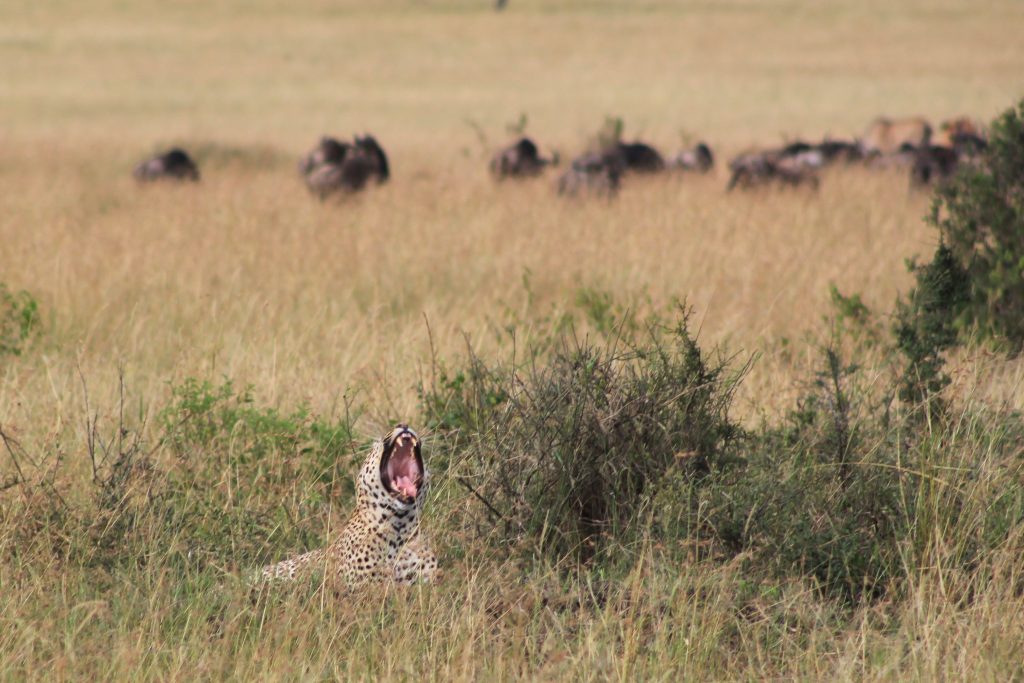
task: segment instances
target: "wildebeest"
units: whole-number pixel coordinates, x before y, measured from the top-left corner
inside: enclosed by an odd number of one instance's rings
[[[860,145],[856,142],[837,140],[826,137],[823,141],[814,147],[821,153],[825,163],[840,162],[852,163],[863,159],[864,155]]]
[[[935,181],[945,180],[955,174],[961,165],[973,163],[987,148],[987,141],[974,132],[969,132],[977,129],[971,128],[954,133],[949,139],[950,144],[946,145],[933,144],[913,150],[913,163],[911,169],[911,185],[920,187]]]
[[[618,142],[605,150],[605,154],[620,156],[624,170],[645,173],[651,173],[663,170],[666,165],[662,156],[653,146],[637,141],[629,143]]]
[[[496,179],[533,177],[539,175],[545,167],[554,163],[553,159],[542,158],[536,145],[529,137],[523,137],[515,143],[495,153],[490,162],[490,170]]]
[[[775,164],[781,164],[791,171],[815,171],[823,167],[826,162],[824,154],[817,146],[801,140],[786,143],[781,149],[761,153],[770,155]]]
[[[769,150],[742,154],[730,161],[729,167],[732,173],[727,189],[731,191],[737,187],[748,189],[769,184],[777,184],[793,186],[805,185],[817,190],[819,180],[815,171],[818,167],[802,161],[799,155],[809,150],[788,147],[780,150]]]
[[[614,197],[620,187],[622,175],[625,169],[625,162],[622,155],[615,153],[616,150],[607,150],[603,152],[594,152],[585,154],[573,161],[569,169],[558,178],[557,187],[559,195],[574,196],[587,192],[608,197]]]
[[[860,140],[861,149],[865,156],[874,155],[880,155],[885,156],[894,154],[906,145],[918,148],[929,145],[932,133],[932,127],[924,118],[916,117],[897,119],[880,117],[871,122]]]
[[[850,163],[862,159],[863,155],[858,144],[851,142],[836,140],[826,137],[821,143],[810,143],[803,141],[795,141],[787,144],[775,153],[777,160],[781,162],[791,170],[806,170],[811,171],[820,169],[840,161]]]
[[[353,192],[363,189],[371,178],[375,178],[378,184],[386,182],[390,175],[388,160],[383,150],[374,137],[367,135],[361,137],[356,135],[352,143],[339,141],[330,137],[323,137],[315,148],[300,161],[299,170],[310,190],[322,199],[335,192]]]
[[[940,125],[937,133],[929,144],[903,152],[912,156],[913,161],[910,173],[912,186],[920,187],[935,181],[945,180],[953,175],[962,164],[971,163],[987,149],[988,145],[981,128],[969,118],[963,116],[943,121]]]
[[[714,164],[714,157],[710,147],[706,144],[701,142],[691,149],[683,150],[670,159],[666,164],[669,168],[687,171],[696,171],[701,173],[705,173],[711,170]]]
[[[980,135],[968,133],[962,133],[954,136],[951,141],[954,149],[963,157],[973,157],[985,151],[988,147],[988,143],[986,139]]]
[[[352,146],[349,142],[342,142],[324,135],[313,150],[300,160],[298,168],[301,175],[306,176],[319,167],[328,164],[340,164]]]
[[[961,160],[961,155],[952,147],[933,145],[928,145],[915,150],[913,164],[911,168],[911,183],[915,186],[923,186],[935,181],[947,179],[955,173]]]
[[[133,170],[133,176],[139,181],[146,182],[164,179],[184,181],[198,181],[200,177],[197,165],[185,151],[179,148],[173,148],[164,153],[139,163]]]

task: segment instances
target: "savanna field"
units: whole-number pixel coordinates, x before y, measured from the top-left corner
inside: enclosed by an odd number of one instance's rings
[[[805,3],[511,0],[502,13],[485,1],[138,2],[13,0],[0,6],[0,679],[63,680],[1016,680],[1024,678],[1024,365],[1011,346],[959,326],[956,344],[913,322],[937,352],[909,350],[905,322],[933,310],[913,294],[939,243],[930,190],[911,189],[905,168],[828,167],[819,186],[726,192],[730,156],[800,138],[855,137],[878,115],[993,120],[1024,97],[1024,6],[1011,0]],[[383,585],[339,597],[311,582],[253,590],[250,570],[327,543],[352,506],[353,478],[369,443],[399,421],[419,429],[434,481],[424,518],[443,571],[435,583],[411,587]],[[616,199],[558,197],[554,179],[610,117],[669,154],[704,139],[717,155],[712,174],[627,176]],[[369,133],[385,146],[391,181],[321,203],[303,186],[295,165],[321,136]],[[562,161],[538,179],[497,183],[486,172],[489,156],[520,128]],[[176,144],[189,149],[201,167],[202,182],[137,184],[130,173],[136,161]],[[943,380],[928,384],[934,357]]]

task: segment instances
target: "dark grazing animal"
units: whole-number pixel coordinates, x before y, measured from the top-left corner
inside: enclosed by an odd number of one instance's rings
[[[810,143],[803,141],[796,141],[788,143],[776,152],[778,159],[793,170],[817,170],[841,161],[847,163],[851,163],[863,159],[863,154],[858,143],[831,139],[827,137],[819,143]]]
[[[702,142],[691,149],[681,151],[666,163],[669,168],[687,171],[694,171],[702,173],[707,173],[713,168],[714,162],[714,156],[709,146]]]
[[[602,152],[595,152],[584,154],[573,161],[569,169],[558,178],[557,187],[559,195],[574,197],[586,192],[611,198],[617,194],[621,184],[621,178],[625,169],[625,159],[613,149]]]
[[[865,158],[858,143],[831,139],[827,137],[819,143],[811,143],[801,140],[792,141],[779,148],[746,153],[734,158],[730,163],[731,176],[728,186],[729,191],[736,188],[751,188],[767,184],[775,184],[795,186],[803,184],[816,189],[819,184],[818,171],[839,162],[852,163]]]
[[[321,138],[317,146],[299,162],[299,173],[305,177],[319,167],[328,164],[340,164],[352,146],[349,142],[342,142],[326,136]]]
[[[922,187],[938,181],[946,180],[955,174],[962,162],[971,157],[970,153],[953,147],[930,145],[915,150],[914,161],[911,170],[911,185],[917,187]]]
[[[961,116],[941,122],[937,133],[932,139],[931,144],[921,146],[912,150],[911,182],[912,186],[921,187],[936,181],[941,181],[953,176],[961,165],[974,163],[989,147],[981,127],[969,118]]]
[[[388,160],[383,150],[374,137],[367,135],[362,137],[356,135],[352,143],[339,141],[330,137],[323,137],[315,148],[300,161],[299,170],[311,192],[322,199],[336,192],[355,192],[364,188],[372,178],[379,184],[386,182],[390,176]]]
[[[539,175],[547,166],[556,163],[553,159],[541,158],[537,145],[529,137],[523,137],[518,141],[495,153],[490,162],[490,171],[496,179],[533,177]]]
[[[647,174],[659,172],[667,167],[661,154],[651,146],[638,141],[627,143],[619,141],[608,144],[596,151],[588,152],[575,159],[568,170],[560,176],[557,186],[560,195],[575,196],[585,192],[601,195],[611,198],[616,195],[621,185],[621,179],[627,172]]]
[[[802,140],[797,140],[786,144],[779,151],[782,156],[790,157],[794,157],[813,151],[815,146]]]
[[[197,165],[185,151],[179,148],[173,148],[164,153],[139,163],[133,170],[133,175],[139,182],[147,182],[165,179],[181,181],[197,181],[201,178]]]
[[[655,148],[645,143],[635,141],[631,143],[618,142],[604,151],[605,154],[620,156],[625,170],[633,172],[652,173],[664,170],[666,165],[663,157]]]
[[[737,188],[750,189],[770,184],[794,186],[806,185],[816,190],[820,182],[816,173],[817,166],[811,165],[800,159],[798,151],[795,155],[787,155],[784,150],[765,150],[767,151],[745,153],[733,159],[729,165],[732,174],[727,187],[729,191]]]
[[[821,153],[825,164],[827,164],[839,161],[849,163],[860,161],[865,157],[860,145],[854,141],[848,141],[836,140],[826,137],[823,141],[815,146],[816,150]]]
[[[975,163],[988,147],[986,140],[975,132],[955,132],[949,139],[949,144],[943,145],[933,144],[912,150],[911,185],[917,187],[923,187],[935,181],[946,180],[955,174],[961,165]]]
[[[972,157],[982,153],[989,147],[986,139],[977,133],[956,133],[951,140],[953,148],[963,157]]]

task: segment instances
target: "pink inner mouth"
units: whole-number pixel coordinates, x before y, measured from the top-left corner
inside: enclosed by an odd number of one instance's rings
[[[422,472],[415,453],[415,443],[413,438],[404,435],[399,437],[392,450],[386,466],[386,473],[387,483],[393,492],[398,494],[400,498],[410,500],[415,498],[419,490],[422,476]]]
[[[418,489],[417,481],[410,477],[398,477],[393,482],[393,486],[397,491],[410,498],[414,498],[416,496]]]

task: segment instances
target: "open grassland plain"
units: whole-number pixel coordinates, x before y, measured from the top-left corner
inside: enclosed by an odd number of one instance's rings
[[[913,285],[904,260],[933,254],[938,233],[924,221],[931,200],[899,170],[829,169],[819,187],[726,193],[726,158],[749,147],[797,137],[854,136],[880,114],[990,119],[1024,95],[1024,6],[1016,2],[644,2],[512,0],[501,14],[484,2],[146,2],[13,0],[0,9],[0,284],[35,297],[41,322],[18,352],[0,356],[0,678],[568,680],[832,679],[1005,680],[1024,677],[1024,529],[1013,517],[1024,504],[1020,427],[1011,412],[1024,408],[1024,363],[978,346],[955,352],[943,426],[907,416],[926,437],[903,438],[899,404],[880,395],[893,370],[879,351],[896,298]],[[453,417],[454,373],[468,353],[489,361],[572,328],[576,339],[608,340],[610,321],[665,313],[684,298],[701,348],[730,358],[722,382],[747,373],[732,391],[729,420],[750,433],[781,424],[777,443],[816,443],[807,395],[844,396],[814,383],[835,314],[830,284],[876,313],[838,344],[859,349],[859,371],[831,373],[866,398],[849,408],[863,475],[817,480],[821,462],[779,461],[768,436],[744,453],[751,466],[779,472],[777,488],[712,475],[668,480],[637,515],[648,522],[611,542],[610,559],[507,550],[472,490],[481,472],[452,455],[473,437],[457,430],[478,418]],[[386,587],[339,599],[311,584],[253,595],[243,580],[245,570],[324,543],[351,504],[351,480],[368,440],[400,420],[423,427],[436,485],[425,515],[444,569],[437,584],[409,589]],[[610,115],[668,153],[701,138],[714,147],[719,166],[708,176],[628,177],[615,201],[559,198],[552,173],[530,182],[495,184],[486,174],[487,157],[525,112],[528,134],[570,159]],[[393,179],[356,196],[319,203],[302,186],[295,163],[323,134],[373,133],[389,153]],[[194,152],[204,176],[199,184],[136,186],[130,168],[142,157],[176,143]],[[812,490],[802,525],[788,533],[759,499],[791,514]],[[780,560],[757,551],[775,542]],[[883,402],[898,415],[875,418]]]

